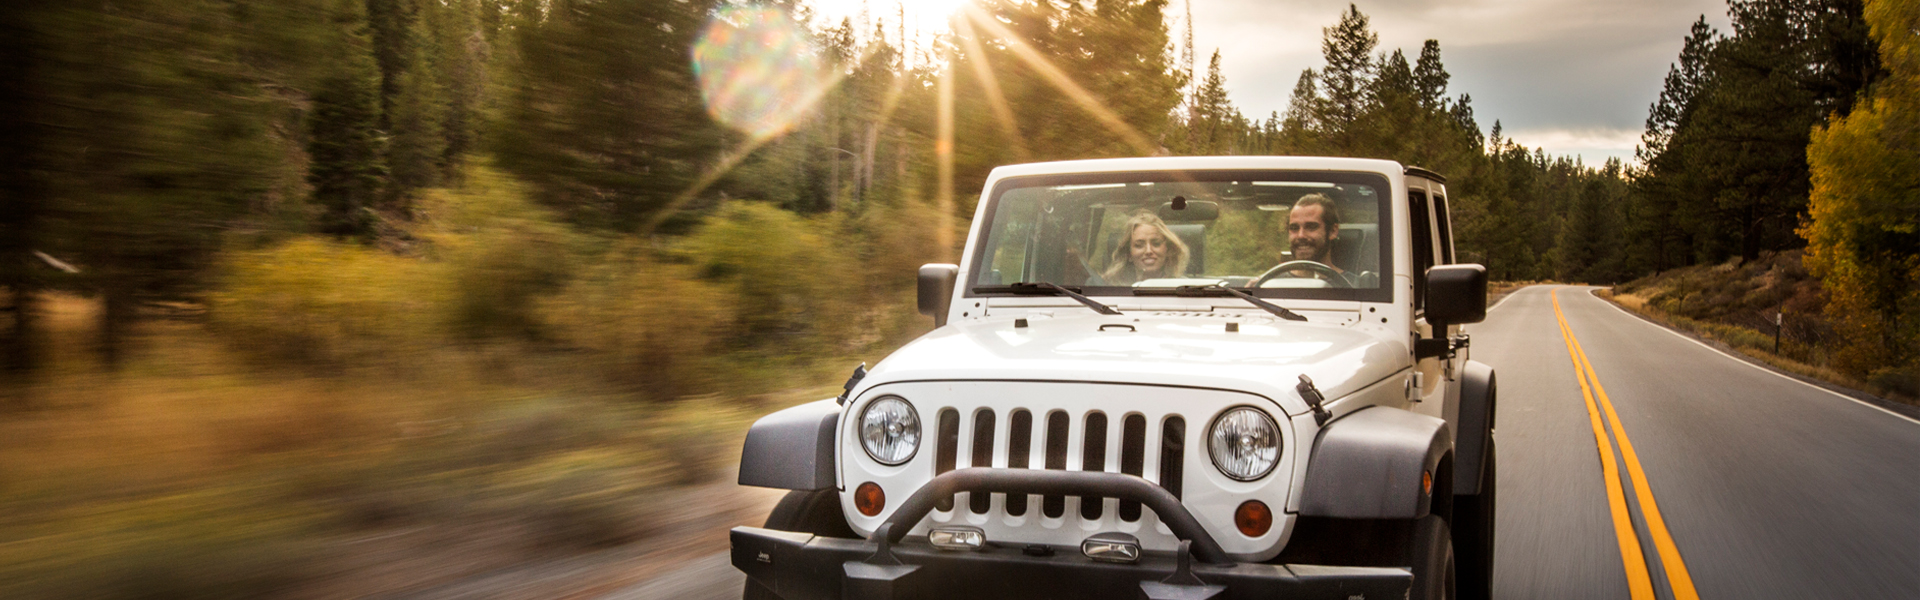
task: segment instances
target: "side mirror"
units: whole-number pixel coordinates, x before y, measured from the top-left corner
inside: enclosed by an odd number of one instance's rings
[[[918,309],[921,314],[934,316],[936,327],[946,325],[947,315],[957,278],[959,266],[952,264],[936,264],[921,265],[918,272]]]
[[[1427,272],[1425,312],[1427,320],[1434,328],[1437,336],[1448,325],[1482,322],[1485,318],[1487,309],[1486,298],[1488,277],[1485,268],[1478,264],[1454,264],[1431,267]]]

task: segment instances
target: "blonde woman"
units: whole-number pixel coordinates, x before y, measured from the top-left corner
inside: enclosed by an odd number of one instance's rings
[[[1146,279],[1184,277],[1189,257],[1189,249],[1170,229],[1164,221],[1148,210],[1142,209],[1132,214],[1125,224],[1126,237],[1114,249],[1102,277],[1108,285],[1130,285]]]

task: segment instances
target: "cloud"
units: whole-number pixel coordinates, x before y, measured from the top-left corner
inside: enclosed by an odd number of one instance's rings
[[[1641,130],[1637,128],[1605,128],[1563,129],[1548,128],[1540,129],[1503,130],[1503,136],[1517,144],[1530,149],[1540,148],[1550,155],[1579,155],[1589,166],[1597,166],[1609,158],[1619,158],[1628,163],[1633,163],[1633,150],[1640,140]]]
[[[1380,37],[1379,52],[1403,49],[1413,58],[1426,38],[1440,40],[1443,62],[1452,76],[1450,95],[1472,94],[1477,118],[1485,128],[1500,119],[1509,130],[1638,130],[1692,22],[1702,14],[1723,31],[1726,27],[1724,0],[1618,0],[1600,3],[1582,0],[1385,0],[1358,4]],[[1349,3],[1343,0],[1187,0],[1192,1],[1199,69],[1215,46],[1222,50],[1223,70],[1233,102],[1247,115],[1261,115],[1284,110],[1301,69],[1321,67],[1321,29],[1335,24]],[[1176,15],[1185,9],[1177,2],[1168,8]]]

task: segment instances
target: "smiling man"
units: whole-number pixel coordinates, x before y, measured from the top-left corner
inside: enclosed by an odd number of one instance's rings
[[[1337,207],[1332,200],[1321,194],[1309,194],[1298,199],[1289,213],[1287,226],[1292,260],[1307,260],[1323,264],[1339,272],[1345,271],[1332,262],[1331,249],[1332,241],[1338,238],[1339,222]],[[1298,275],[1305,276],[1307,271],[1299,271]]]

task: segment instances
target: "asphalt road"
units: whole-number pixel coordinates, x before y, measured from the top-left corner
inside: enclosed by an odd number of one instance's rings
[[[1495,596],[1504,599],[1617,598],[1920,598],[1920,421],[1778,375],[1637,318],[1590,294],[1590,288],[1539,286],[1516,291],[1491,312],[1486,322],[1472,327],[1472,358],[1495,366],[1499,379],[1498,421],[1499,487]],[[736,597],[742,581],[723,553],[694,559],[674,571],[609,597],[623,599]],[[1571,349],[1576,341],[1592,375],[1585,388]],[[1600,438],[1614,466],[1605,467]]]
[[[1626,313],[1581,288],[1535,287],[1518,291],[1473,329],[1472,358],[1494,365],[1500,379],[1497,434],[1500,468],[1495,594],[1501,598],[1629,598],[1628,565],[1611,516],[1600,454],[1582,390],[1553,306],[1556,291],[1566,323],[1618,415],[1618,430],[1608,425],[1609,448],[1621,463],[1620,431],[1632,446],[1680,563],[1701,598],[1920,598],[1920,422],[1766,371]],[[1672,597],[1670,562],[1649,530],[1645,507],[1633,501],[1629,515],[1657,597]],[[1640,492],[1625,464],[1616,464],[1627,497],[1634,501]]]

